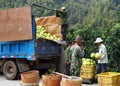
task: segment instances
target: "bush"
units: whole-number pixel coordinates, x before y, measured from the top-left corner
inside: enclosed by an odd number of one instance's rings
[[[110,71],[113,71],[120,72],[120,51],[119,53],[120,49],[120,29],[118,28],[116,28],[116,29],[112,31],[110,37],[109,35],[106,41],[106,43],[108,51],[109,60],[108,67]]]

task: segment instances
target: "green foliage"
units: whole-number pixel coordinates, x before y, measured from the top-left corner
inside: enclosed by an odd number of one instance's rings
[[[114,27],[114,28],[111,32],[110,36],[108,36],[106,42],[108,51],[109,59],[109,64],[108,64],[110,72],[111,71],[116,71],[120,72],[120,56],[119,58],[120,54],[120,51],[119,53],[120,49],[120,25],[118,22]]]

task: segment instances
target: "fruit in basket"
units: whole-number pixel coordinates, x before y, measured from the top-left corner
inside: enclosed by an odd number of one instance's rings
[[[96,62],[94,60],[90,59],[82,58],[82,65],[96,65]]]
[[[95,58],[95,53],[91,53],[90,57],[93,58]]]
[[[83,65],[87,65],[87,61],[85,61],[81,64]]]
[[[85,59],[89,62],[90,62],[91,59]]]
[[[82,62],[86,60],[85,58],[82,58]]]
[[[101,57],[101,53],[96,53],[95,56],[96,59],[100,59]]]

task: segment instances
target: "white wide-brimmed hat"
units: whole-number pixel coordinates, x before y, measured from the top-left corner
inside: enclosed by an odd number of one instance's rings
[[[67,9],[65,7],[61,7],[61,9]]]
[[[93,43],[99,43],[104,41],[100,38],[97,38],[95,42]]]

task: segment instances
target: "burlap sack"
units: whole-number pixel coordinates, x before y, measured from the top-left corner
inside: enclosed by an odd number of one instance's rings
[[[52,35],[54,35],[59,38],[62,39],[61,28],[60,22],[60,18],[55,16],[47,16],[49,17],[36,18],[36,24],[41,26],[45,28],[49,34],[50,33]]]

